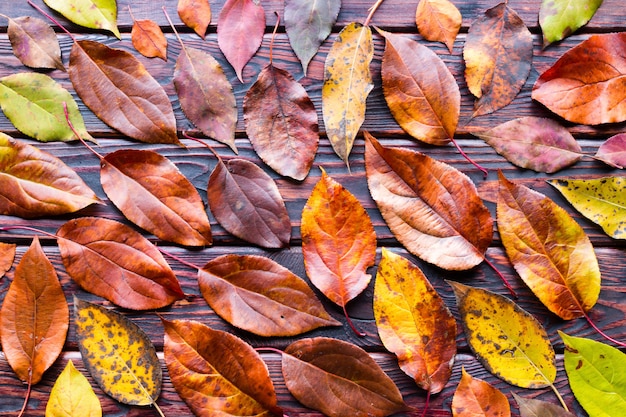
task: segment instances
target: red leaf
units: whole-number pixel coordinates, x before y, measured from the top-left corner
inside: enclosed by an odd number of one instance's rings
[[[596,158],[613,167],[620,169],[626,168],[626,134],[622,133],[613,136],[607,139],[598,149],[595,158]]]

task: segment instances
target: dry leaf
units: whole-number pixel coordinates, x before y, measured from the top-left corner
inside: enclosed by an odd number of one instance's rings
[[[595,158],[615,168],[622,169],[626,166],[626,134],[618,134],[609,138],[603,143],[601,144],[596,153]]]
[[[13,244],[0,242],[0,278],[2,278],[5,274],[10,269],[13,264],[15,256],[16,250],[16,244]]]
[[[452,411],[453,417],[510,417],[510,405],[506,396],[499,390],[487,382],[473,377],[466,372],[463,367],[461,379],[457,387],[452,400]]]
[[[512,394],[516,401],[519,407],[521,417],[574,417],[576,416],[565,410],[562,406],[540,400],[528,398],[523,398],[512,392]]]
[[[454,42],[462,24],[462,15],[456,6],[448,0],[420,0],[417,7],[415,19],[419,33],[427,40],[432,41],[439,41],[444,43],[452,54]]]
[[[149,19],[141,19],[139,20],[134,20],[131,32],[131,38],[133,45],[137,51],[149,58],[158,57],[167,62],[167,40],[160,27],[157,23]]]
[[[193,29],[203,40],[212,17],[211,8],[208,0],[178,0],[177,9],[178,14],[182,22],[191,29]]]
[[[46,405],[45,413],[46,417],[102,417],[102,408],[99,400],[86,377],[81,374],[74,366],[72,360],[70,360],[57,378],[50,392],[50,396]]]
[[[23,64],[31,68],[58,69],[62,71],[66,70],[62,62],[60,46],[55,32],[46,22],[38,18],[29,16],[24,16],[13,19],[8,18],[9,22],[7,32],[14,53]]]

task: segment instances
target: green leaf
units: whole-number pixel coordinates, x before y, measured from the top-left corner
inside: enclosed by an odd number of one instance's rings
[[[75,24],[92,29],[101,29],[111,31],[117,38],[121,39],[121,35],[118,29],[116,17],[117,15],[117,7],[116,0],[44,0],[44,3],[54,10],[60,13]]]
[[[626,372],[626,355],[617,349],[603,343],[583,338],[570,336],[558,331],[565,344],[564,365],[572,392],[590,417],[622,417],[626,408]]]
[[[543,0],[539,12],[539,22],[543,32],[543,45],[545,47],[554,42],[559,41],[565,38],[587,23],[593,16],[604,0]]]
[[[626,239],[626,204],[626,178],[615,176],[588,180],[570,179],[555,179],[546,181],[551,185],[555,187],[582,215],[602,227],[606,234],[616,239]]]
[[[7,118],[23,133],[42,142],[55,141],[69,141],[78,139],[67,122],[64,110],[64,102],[67,107],[70,120],[75,129],[83,139],[92,139],[87,131],[77,105],[70,93],[52,78],[44,74],[36,73],[17,73],[0,78],[0,105]]]

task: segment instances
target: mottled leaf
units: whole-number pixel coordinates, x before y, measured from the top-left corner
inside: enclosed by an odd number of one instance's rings
[[[601,144],[596,153],[595,158],[615,168],[622,169],[626,166],[626,134],[618,134],[609,138]]]
[[[31,245],[15,268],[14,278],[4,298],[0,318],[0,337],[5,358],[20,380],[31,385],[37,384],[41,379],[44,372],[52,365],[63,350],[69,325],[69,311],[63,290],[53,266],[44,253],[36,236]]]
[[[44,3],[67,18],[69,20],[76,24],[87,28],[108,30],[113,33],[116,37],[121,39],[121,35],[117,26],[117,4],[116,0],[44,0]]]
[[[606,234],[616,239],[626,239],[626,193],[626,177],[615,176],[595,179],[556,179],[548,180],[549,184],[555,187],[574,207],[578,211],[587,218],[602,227]]]
[[[149,58],[158,57],[166,61],[167,61],[167,40],[160,27],[155,21],[148,19],[133,20],[133,25],[131,31],[131,38],[133,45],[138,52]]]
[[[84,182],[76,172],[56,157],[33,146],[14,139],[0,132],[0,213],[27,218],[64,214],[77,211],[91,204],[100,202],[97,196]]]
[[[103,44],[88,40],[74,42],[70,53],[69,76],[74,88],[81,99],[97,116],[111,127],[132,138],[146,143],[166,143],[179,144],[176,127],[176,121],[170,100],[163,88],[150,74],[139,60],[127,51],[110,48]]]
[[[342,29],[334,41],[329,52],[326,57],[322,90],[322,106],[323,118],[327,134],[333,148],[337,155],[347,164],[356,136],[365,118],[366,104],[366,99],[373,87],[370,66],[374,51],[371,30],[368,26],[364,26],[359,23],[351,23]]]
[[[414,380],[419,387],[433,394],[440,392],[445,386],[451,375],[456,349],[456,321],[441,298],[420,269],[404,258],[383,247],[375,282],[373,307],[379,336],[386,349],[396,354],[401,369]]]
[[[420,0],[416,10],[416,22],[419,33],[427,40],[432,41],[439,41],[444,43],[452,54],[454,42],[462,24],[462,15],[456,6],[448,0]]]
[[[286,385],[291,394],[307,407],[320,411],[330,417],[381,417],[408,410],[397,387],[367,352],[354,344],[324,337],[301,339],[288,346],[282,357],[282,371]]]
[[[291,234],[291,223],[284,201],[276,184],[270,176],[253,162],[236,158],[223,162],[220,158],[210,177],[207,191],[209,207],[215,218],[228,232],[241,239],[266,248],[280,248],[289,246]]]
[[[265,12],[260,2],[255,0],[226,0],[219,15],[217,27],[217,32],[218,46],[228,61],[234,69],[239,80],[243,83],[243,79],[242,70],[259,48],[262,42],[265,29]]]
[[[72,360],[70,360],[57,378],[51,390],[45,411],[47,417],[102,417],[102,408],[99,400],[86,377],[81,374],[74,366]]]
[[[505,297],[486,290],[448,281],[454,290],[461,321],[470,347],[487,370],[508,383],[524,388],[542,388],[552,385],[556,377],[555,353],[550,343],[547,333],[536,318]]]
[[[161,390],[162,378],[161,366],[154,346],[148,337],[140,327],[122,314],[95,304],[74,297],[74,311],[77,343],[83,360],[92,377],[103,391],[121,403],[135,405],[155,405]]]
[[[604,0],[542,0],[539,12],[539,23],[543,33],[543,44],[544,48],[550,44],[564,39],[583,26],[591,19]]]
[[[426,261],[448,270],[468,270],[484,261],[484,255],[492,240],[492,219],[489,211],[481,200],[471,179],[451,166],[433,159],[422,153],[404,148],[386,148],[366,132],[365,166],[369,190],[383,217],[396,239],[413,254]]]
[[[87,131],[81,114],[75,101],[70,93],[60,84],[47,75],[38,73],[17,73],[0,78],[0,105],[4,113],[17,129],[23,133],[42,142],[55,141],[67,141],[79,139],[69,125],[65,116],[64,105],[66,106],[70,121],[82,139],[88,140],[92,139]]]
[[[187,246],[203,246],[212,244],[212,237],[209,220],[202,199],[194,186],[178,169],[172,162],[154,151],[128,149],[117,151],[106,155],[101,162],[101,181],[103,189],[109,198],[127,219],[161,239]]]
[[[471,24],[464,46],[463,53],[465,64],[465,77],[469,90],[477,99],[474,109],[474,116],[478,116],[488,114],[498,110],[507,105],[515,98],[524,85],[531,69],[533,53],[533,42],[532,35],[522,20],[513,9],[504,2],[486,11],[484,15]]]
[[[502,392],[487,382],[480,379],[474,378],[466,372],[463,367],[461,379],[455,391],[452,401],[452,413],[453,417],[510,417],[511,413],[508,399]]]
[[[102,297],[124,308],[136,310],[156,309],[166,306],[184,297],[175,275],[156,247],[134,229],[119,222],[102,218],[87,218],[69,220],[57,232],[59,249],[67,273],[85,290]]]
[[[498,230],[509,259],[522,279],[545,306],[551,311],[565,320],[581,317],[595,305],[600,291],[600,271],[592,244],[582,228],[566,211],[544,195],[523,186],[512,183],[499,173],[500,183],[497,206],[497,220]]]
[[[575,417],[575,415],[567,411],[561,406],[545,401],[529,398],[521,397],[512,392],[512,394],[516,401],[519,407],[521,417]]]
[[[570,387],[576,398],[589,415],[595,417],[621,417],[626,407],[626,373],[622,372],[626,365],[626,355],[618,349],[603,343],[584,338],[571,336],[559,331],[559,334],[565,343],[564,364]]]
[[[305,75],[309,64],[311,60],[316,54],[320,46],[330,34],[338,16],[341,6],[341,0],[325,0],[321,1],[301,0],[285,0],[284,11],[284,19],[285,29],[289,39],[291,46],[302,65],[303,71]]]
[[[212,415],[250,417],[283,416],[277,404],[276,393],[266,365],[258,353],[249,345],[237,337],[227,332],[213,329],[197,321],[183,320],[168,321],[162,320],[165,329],[164,346],[165,360],[172,383],[180,396],[197,416],[207,416]]]
[[[459,88],[454,77],[441,59],[430,49],[407,37],[379,30],[386,40],[381,71],[384,97],[394,118],[402,128],[414,138],[433,145],[445,145],[453,138],[459,119],[461,98]]]
[[[13,19],[8,18],[9,22],[7,32],[15,56],[25,65],[32,68],[53,69],[58,69],[65,72],[65,68],[62,62],[60,46],[55,32],[46,22],[39,18],[28,16],[24,16]]]
[[[553,112],[571,122],[593,125],[626,121],[626,91],[623,87],[623,80],[626,73],[626,33],[608,33],[610,34],[593,35],[565,53],[547,70],[537,79],[532,90],[532,97]]]
[[[12,244],[8,243],[0,242],[0,278],[2,278],[5,274],[12,266],[14,261],[16,250],[16,244]]]
[[[271,259],[259,256],[224,255],[210,261],[199,270],[198,282],[202,295],[214,311],[231,324],[255,334],[263,336],[294,336],[324,326],[336,326],[341,324],[330,316],[304,280]]]
[[[212,17],[211,8],[208,0],[178,0],[177,9],[178,14],[182,22],[187,26],[194,30],[203,40]]]
[[[578,162],[582,157],[582,149],[574,137],[570,134],[568,130],[555,120],[537,117],[523,117],[505,122],[489,130],[474,134],[482,139],[510,162],[520,167],[534,170],[538,172],[553,173]]]

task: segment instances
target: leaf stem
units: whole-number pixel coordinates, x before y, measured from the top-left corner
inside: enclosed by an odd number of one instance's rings
[[[373,15],[380,5],[382,4],[384,0],[377,0],[375,4],[372,6],[371,6],[369,10],[370,12],[365,21],[363,25],[364,26],[368,26],[373,16]]]
[[[568,412],[569,412],[569,410],[563,398],[558,391],[556,387],[552,382],[550,385],[550,386],[563,408]]]
[[[272,347],[268,347],[260,346],[262,347],[257,347],[253,349],[258,352],[261,351],[269,351],[280,354],[280,355],[284,354],[284,352],[276,348]]]
[[[518,297],[515,291],[512,287],[511,285],[506,278],[489,259],[488,260],[486,256],[484,258],[485,263],[493,269],[494,271],[500,278],[503,282],[506,287],[514,298],[517,299]]]
[[[10,230],[19,229],[31,231],[36,233],[40,233],[49,237],[56,239],[58,239],[58,236],[54,234],[38,229],[27,226],[19,225],[15,225],[11,226],[8,226],[0,227],[0,232],[8,231]]]
[[[86,142],[80,135],[76,130],[71,121],[69,117],[69,114],[66,102],[63,102],[64,116],[65,114],[66,121],[68,125],[74,134],[82,144],[88,148],[93,154],[101,160],[105,158],[101,155]]]
[[[217,152],[207,143],[201,139],[193,137],[187,134],[185,130],[182,133],[183,137],[188,138],[186,139],[192,140],[199,143],[208,148],[211,152],[218,160],[223,162],[221,158]]]
[[[455,138],[450,138],[450,140],[457,149],[465,159],[477,168],[483,173],[485,179],[487,177],[488,173],[487,169],[486,169],[471,159],[463,150],[454,139]]]
[[[277,19],[272,35],[270,43],[269,52],[269,65],[273,65],[273,46],[278,27],[279,27],[280,19],[279,13],[275,11],[274,13],[275,13]]]
[[[343,306],[342,306],[344,314],[349,325],[352,330],[357,336],[362,337],[366,337],[367,333],[359,331],[352,321],[348,314],[345,303],[344,304]]]
[[[165,255],[179,262],[180,263],[193,269],[200,270],[201,268],[177,256],[159,247],[157,247],[158,250]]]
[[[31,394],[32,388],[32,367],[33,366],[29,367],[29,371],[28,386],[27,391],[22,408],[19,413],[17,417],[21,417],[23,416],[25,411]]]
[[[432,391],[428,390],[424,407],[421,417],[426,417],[427,412],[429,408],[430,398],[431,396],[431,392]]]
[[[46,12],[41,8],[35,4],[30,0],[26,2],[32,7],[51,21],[64,31],[76,44],[77,40],[72,33],[59,23],[56,19]]]
[[[156,402],[156,400],[153,400],[152,404],[153,406],[161,417],[165,417],[164,413],[162,411]]]
[[[595,325],[595,324],[591,319],[587,313],[583,310],[583,314],[585,318],[592,327],[595,330],[603,337],[621,347],[626,347],[626,343],[622,342],[619,341],[613,338],[608,335]]]
[[[170,18],[165,6],[162,6],[162,9],[165,16],[174,33],[181,45],[181,47],[185,53],[186,55],[187,53],[184,43],[183,42],[183,41]]]

